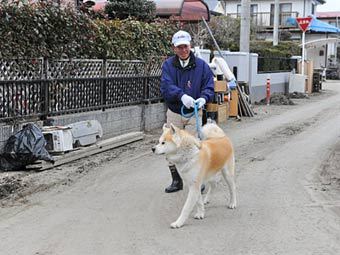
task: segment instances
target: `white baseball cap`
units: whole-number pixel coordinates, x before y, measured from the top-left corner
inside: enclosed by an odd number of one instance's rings
[[[189,33],[185,31],[181,30],[180,30],[174,34],[172,38],[172,44],[176,47],[180,45],[190,45],[191,39],[191,37]]]

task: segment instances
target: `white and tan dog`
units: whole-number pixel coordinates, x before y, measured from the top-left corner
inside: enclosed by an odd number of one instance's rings
[[[209,123],[202,127],[202,132],[204,140],[201,141],[184,130],[183,131],[171,124],[170,127],[163,125],[163,133],[159,139],[159,143],[152,149],[155,154],[165,154],[168,161],[175,164],[177,169],[185,184],[189,185],[189,193],[180,215],[176,221],[171,224],[171,228],[181,228],[196,204],[197,206],[197,212],[194,219],[203,219],[205,212],[204,204],[208,203],[208,197],[216,180],[216,174],[221,172],[224,179],[228,185],[230,193],[230,199],[229,208],[233,209],[236,208],[235,162],[233,148],[231,142],[222,129],[213,123]],[[201,183],[205,183],[208,188],[204,200],[201,193]]]

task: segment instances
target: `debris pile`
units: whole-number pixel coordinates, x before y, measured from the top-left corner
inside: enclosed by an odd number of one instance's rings
[[[306,98],[309,99],[309,96],[305,93],[298,92],[294,92],[289,94],[289,98],[300,99]]]
[[[295,103],[288,97],[285,94],[281,93],[273,93],[270,98],[270,104],[275,105],[294,105]],[[257,104],[262,105],[267,104],[266,99],[263,99]]]
[[[16,192],[16,191],[22,187],[21,179],[19,179],[16,177],[9,177],[10,176],[0,179],[0,199],[6,198],[7,197]]]

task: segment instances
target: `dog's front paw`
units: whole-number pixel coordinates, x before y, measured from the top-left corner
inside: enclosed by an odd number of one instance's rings
[[[206,205],[210,203],[210,202],[209,198],[205,197],[207,198],[204,198],[203,202],[205,206]]]
[[[237,208],[236,207],[236,201],[233,201],[229,203],[228,208],[233,209]]]
[[[194,217],[196,219],[200,219],[198,220],[203,219],[204,219],[204,212],[197,212]]]
[[[179,228],[183,226],[183,223],[178,223],[180,222],[176,221],[170,224],[171,228],[175,229]]]

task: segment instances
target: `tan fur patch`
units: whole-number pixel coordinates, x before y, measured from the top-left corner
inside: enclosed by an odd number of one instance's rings
[[[206,140],[201,143],[201,148],[199,157],[200,163],[204,168],[205,175],[213,174],[219,171],[231,157],[233,154],[233,148],[231,142],[226,136],[222,138],[214,138]]]

